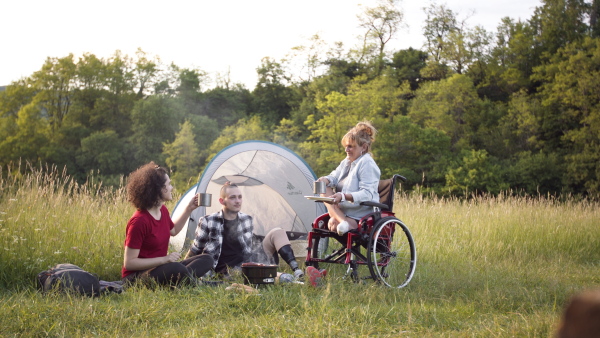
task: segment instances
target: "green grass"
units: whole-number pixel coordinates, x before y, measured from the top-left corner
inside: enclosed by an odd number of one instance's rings
[[[327,266],[330,270],[325,287],[316,289],[306,285],[279,285],[261,290],[260,296],[235,293],[219,288],[204,287],[154,290],[138,285],[119,295],[115,294],[93,299],[56,294],[42,295],[35,288],[35,275],[58,263],[70,262],[97,274],[103,280],[119,280],[125,224],[134,209],[126,203],[123,189],[104,191],[101,184],[92,180],[85,185],[78,185],[56,170],[45,168],[24,176],[6,175],[0,183],[0,336],[217,336],[221,337],[320,336],[357,337],[372,336],[449,337],[547,337],[552,336],[566,299],[580,290],[600,286],[600,206],[597,202],[540,198],[483,196],[466,201],[410,196],[398,197],[395,203],[396,215],[409,226],[417,244],[418,260],[416,274],[407,288],[396,290],[369,283],[355,284],[343,278],[344,266]]]

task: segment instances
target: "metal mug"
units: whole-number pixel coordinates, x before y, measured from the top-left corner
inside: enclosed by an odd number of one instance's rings
[[[211,205],[212,194],[204,193],[198,193],[197,195],[198,197],[197,202],[198,204],[196,205],[201,206],[210,207]]]
[[[314,194],[325,194],[326,192],[326,183],[321,181],[315,181],[314,183],[313,190]]]

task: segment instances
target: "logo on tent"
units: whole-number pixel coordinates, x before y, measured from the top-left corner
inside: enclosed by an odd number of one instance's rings
[[[288,180],[287,185],[287,189],[291,191],[288,192],[288,195],[302,195],[302,191],[296,190],[296,189]],[[292,191],[295,190],[297,191]]]

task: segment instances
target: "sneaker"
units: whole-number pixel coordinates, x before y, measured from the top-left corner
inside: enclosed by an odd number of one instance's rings
[[[294,282],[295,278],[290,274],[284,273],[279,276],[279,282],[282,283],[290,283]]]
[[[322,283],[322,279],[325,275],[320,271],[314,267],[310,266],[306,268],[306,273],[308,277],[309,281],[312,286],[317,287],[321,285]]]
[[[294,276],[295,280],[302,280],[304,277],[304,273],[301,269],[298,269],[294,270]]]

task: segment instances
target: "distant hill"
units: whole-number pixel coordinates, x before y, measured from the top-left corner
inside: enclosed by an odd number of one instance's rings
[[[0,86],[0,91],[5,91],[7,86]]]

